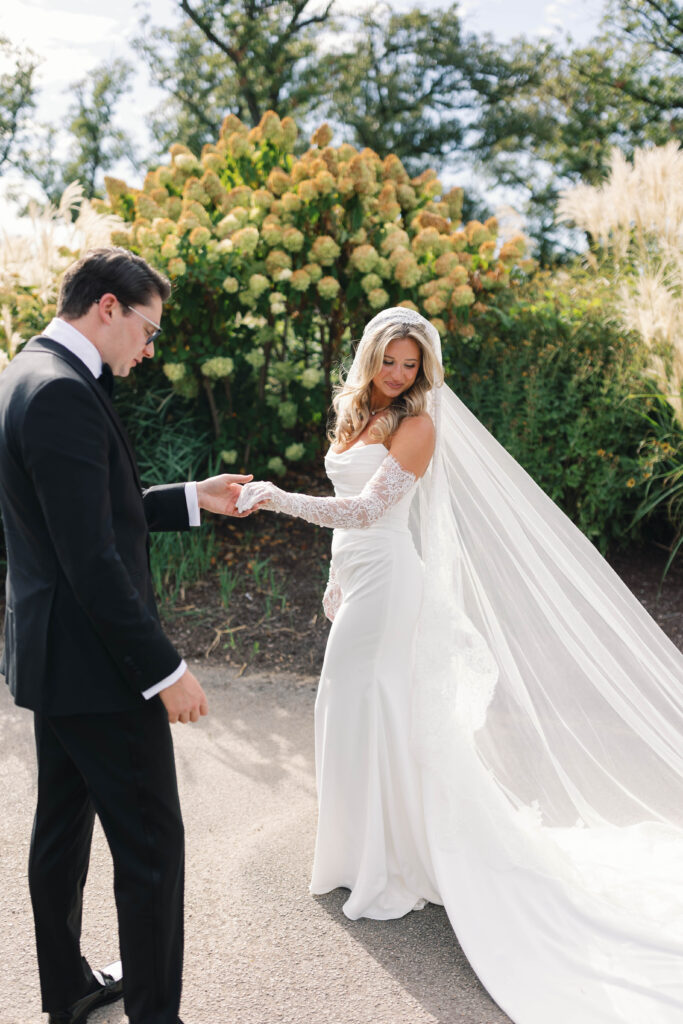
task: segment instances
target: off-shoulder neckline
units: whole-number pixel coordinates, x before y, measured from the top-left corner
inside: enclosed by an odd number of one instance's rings
[[[338,451],[331,447],[328,451],[326,455],[345,455],[355,450],[377,447],[382,447],[388,454],[390,450],[383,443],[377,442],[371,442],[373,443],[361,444],[357,443],[342,451]]]

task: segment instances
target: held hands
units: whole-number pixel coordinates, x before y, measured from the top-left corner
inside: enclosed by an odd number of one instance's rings
[[[272,501],[280,489],[270,482],[257,481],[252,483],[248,483],[241,487],[237,502],[238,514],[247,515],[259,508],[272,508]]]
[[[230,516],[241,517],[251,514],[256,509],[249,506],[248,510],[238,509],[238,500],[242,491],[242,485],[253,479],[252,475],[222,474],[197,482],[197,495],[200,508],[216,513]]]
[[[188,669],[177,681],[160,692],[160,696],[167,710],[170,724],[180,723],[197,722],[200,716],[208,715],[208,702],[203,690],[197,679]]]

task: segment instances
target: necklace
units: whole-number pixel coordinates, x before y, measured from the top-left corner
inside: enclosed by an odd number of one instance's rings
[[[385,411],[391,407],[392,403],[387,404],[389,405],[376,409],[371,409],[370,414],[371,418],[381,412]]]

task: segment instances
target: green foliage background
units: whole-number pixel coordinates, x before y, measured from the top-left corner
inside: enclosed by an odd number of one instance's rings
[[[150,170],[141,190],[109,178],[108,199],[99,209],[123,218],[112,240],[139,253],[172,277],[173,294],[165,310],[161,358],[118,386],[118,402],[131,432],[145,482],[198,477],[225,468],[273,476],[320,466],[332,383],[368,319],[380,308],[399,303],[420,310],[440,330],[449,384],[531,475],[603,551],[645,535],[676,544],[683,532],[683,497],[680,467],[683,430],[648,374],[648,354],[641,341],[621,330],[610,314],[613,299],[607,287],[578,270],[540,273],[524,253],[524,238],[501,241],[496,220],[462,222],[462,190],[444,191],[433,171],[411,177],[397,157],[332,144],[326,124],[315,132],[309,150],[295,156],[296,125],[270,112],[252,130],[230,115],[217,141],[195,155],[185,146],[173,145],[169,162]],[[0,325],[0,338],[10,355],[17,340],[38,332],[54,311],[54,287],[4,284],[0,297],[13,333]]]
[[[171,161],[149,172],[141,191],[107,178],[109,202],[100,209],[119,214],[127,223],[111,239],[134,250],[169,275],[174,287],[164,317],[163,371],[179,396],[206,404],[213,429],[213,449],[227,465],[283,474],[288,465],[318,456],[324,443],[327,413],[335,371],[374,312],[394,303],[421,310],[445,336],[470,337],[479,317],[534,266],[524,258],[525,241],[521,236],[498,245],[496,220],[461,222],[462,189],[445,192],[432,170],[412,178],[395,155],[382,160],[373,150],[331,146],[331,132],[325,124],[314,133],[311,148],[300,157],[292,155],[297,134],[295,123],[270,112],[251,130],[231,114],[215,145],[205,145],[199,157],[180,144],[171,148]]]

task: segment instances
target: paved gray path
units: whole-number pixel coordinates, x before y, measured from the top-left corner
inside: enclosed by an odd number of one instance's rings
[[[232,671],[195,663],[192,668],[206,685],[211,714],[198,725],[173,727],[187,839],[186,958],[182,1015],[186,1024],[505,1024],[509,1019],[492,1003],[467,964],[442,908],[432,906],[394,922],[348,921],[341,912],[345,891],[314,898],[307,893],[316,817],[312,722],[315,680],[268,674],[238,679]],[[0,677],[0,790],[3,808],[0,841],[0,1024],[39,1024],[41,1017],[25,868],[34,800],[35,778],[30,713],[15,708]],[[97,831],[86,893],[83,947],[94,967],[117,958],[111,865],[102,833]],[[125,1016],[120,1003],[90,1016],[90,1024],[125,1024]]]

